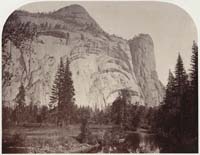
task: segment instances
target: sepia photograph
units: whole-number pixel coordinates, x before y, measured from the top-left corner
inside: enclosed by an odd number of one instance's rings
[[[178,6],[167,2],[149,1],[39,1],[22,5],[11,13],[4,24],[2,34],[2,109],[2,153],[110,153],[198,153],[198,39],[197,28],[193,19],[185,10]]]

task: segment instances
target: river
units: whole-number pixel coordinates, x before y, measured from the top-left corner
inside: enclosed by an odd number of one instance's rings
[[[189,152],[186,150],[188,150],[187,146],[182,146],[178,144],[173,144],[173,142],[169,139],[165,139],[167,138],[160,137],[155,134],[150,133],[146,130],[139,129],[138,131],[132,132],[127,133],[124,139],[119,140],[122,142],[117,143],[103,144],[98,147],[96,147],[92,149],[88,152],[86,153],[170,153]]]
[[[88,153],[96,153],[100,152],[105,153],[158,153],[160,152],[160,148],[155,134],[150,134],[143,130],[139,130],[141,129],[138,130],[134,132],[127,133],[125,137],[124,138],[119,140],[119,143],[113,143],[106,145],[100,145],[100,146],[90,150]]]
[[[159,137],[155,134],[149,133],[147,130],[139,129],[137,131],[133,132],[128,132],[122,133],[123,137],[120,137],[117,141],[113,142],[112,140],[119,135],[115,134],[115,132],[111,138],[107,138],[110,136],[105,136],[107,141],[107,143],[103,143],[97,146],[95,146],[91,149],[88,151],[83,153],[181,153],[179,152],[185,153],[189,151],[190,152],[194,149],[194,145],[181,146],[181,145],[173,143],[174,142],[170,140],[165,138]],[[12,148],[4,148],[3,151],[5,153],[25,153],[29,152],[27,149],[14,147]],[[111,133],[111,131],[108,132]]]

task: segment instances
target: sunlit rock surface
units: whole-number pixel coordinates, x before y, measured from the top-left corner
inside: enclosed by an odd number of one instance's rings
[[[26,102],[28,105],[31,101],[39,105],[48,105],[51,93],[51,89],[61,56],[64,60],[68,57],[70,61],[70,66],[72,73],[74,83],[76,104],[80,106],[90,106],[93,108],[99,108],[103,109],[107,105],[113,102],[121,89],[127,89],[131,92],[132,98],[132,103],[146,104],[150,106],[154,106],[159,104],[163,97],[164,89],[158,78],[155,68],[155,62],[153,45],[153,41],[149,35],[140,35],[129,41],[116,36],[110,35],[102,30],[98,24],[92,19],[85,9],[78,5],[71,5],[47,15],[42,15],[38,16],[30,13],[21,11],[16,13],[19,17],[21,22],[25,23],[29,21],[38,25],[48,23],[49,27],[44,31],[40,31],[34,39],[25,43],[28,48],[22,50],[18,49],[9,41],[6,49],[12,53],[12,63],[6,68],[14,74],[11,80],[11,85],[3,88],[3,101],[9,105],[14,105],[16,96],[21,82],[24,83],[26,91]]]

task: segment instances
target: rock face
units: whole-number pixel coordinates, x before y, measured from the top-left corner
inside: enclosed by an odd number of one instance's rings
[[[40,105],[44,104],[48,105],[52,85],[59,62],[61,56],[64,60],[68,57],[70,61],[70,66],[74,83],[76,104],[81,105],[90,106],[93,108],[103,108],[114,101],[121,89],[127,89],[131,92],[132,98],[132,103],[146,104],[152,106],[158,105],[163,96],[163,89],[162,85],[159,81],[156,73],[152,38],[147,35],[141,35],[129,41],[123,39],[119,37],[109,35],[101,29],[98,25],[90,16],[85,9],[78,5],[71,5],[49,14],[39,15],[20,11],[16,13],[22,23],[32,22],[38,27],[36,36],[31,40],[24,42],[26,48],[18,48],[10,41],[7,43],[6,50],[12,53],[11,62],[7,68],[13,75],[10,82],[10,85],[3,88],[3,101],[8,104],[13,105],[21,82],[24,83],[26,91],[26,103],[34,102],[36,104]],[[47,25],[42,30],[41,25]]]
[[[135,37],[131,40],[129,40],[130,51],[131,53],[132,59],[132,63],[134,67],[134,72],[136,76],[139,86],[144,94],[144,96],[145,104],[150,105],[152,106],[157,105],[161,102],[164,96],[164,88],[160,81],[159,82],[158,76],[156,70],[155,58],[154,53],[154,47],[152,38],[149,35],[145,34],[139,34],[141,35]]]
[[[79,5],[71,5],[66,7],[65,7],[58,10],[52,13],[51,16],[55,17],[56,18],[64,20],[64,22],[75,23],[78,25],[91,25],[95,27],[97,29],[101,30],[101,29],[97,23],[95,21],[88,13],[84,8]]]

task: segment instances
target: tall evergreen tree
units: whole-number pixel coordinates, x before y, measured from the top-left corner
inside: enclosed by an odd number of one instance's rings
[[[63,112],[64,96],[64,91],[63,93],[64,87],[64,75],[65,71],[64,70],[64,66],[62,58],[61,57],[60,62],[56,75],[52,88],[52,95],[50,97],[50,108],[56,107],[57,109],[57,124],[61,124],[59,123],[63,121]]]
[[[125,126],[128,122],[128,117],[127,110],[128,104],[130,97],[129,91],[125,89],[121,89],[119,95],[113,103],[112,106],[112,120],[115,124],[120,125],[121,128]]]
[[[187,76],[186,72],[184,68],[183,62],[181,57],[179,53],[178,57],[177,62],[175,69],[175,82],[176,92],[178,95],[182,95],[184,93],[185,87],[187,84]]]
[[[183,138],[185,132],[187,128],[187,123],[186,118],[188,114],[188,108],[187,110],[188,104],[188,87],[189,89],[188,81],[188,77],[184,68],[183,62],[181,57],[179,53],[178,57],[177,62],[175,69],[175,79],[176,97],[175,99],[176,103],[176,118],[175,118],[176,120],[178,132],[178,137],[182,136]]]
[[[112,104],[112,113],[111,117],[112,115],[112,120],[115,124],[120,125],[120,123],[122,122],[121,113],[121,109],[122,111],[121,107],[122,103],[121,105],[121,99],[119,95]]]
[[[175,87],[175,78],[171,71],[169,70],[168,82],[166,88],[166,92],[163,104],[161,106],[159,113],[163,115],[159,116],[162,118],[157,120],[159,121],[157,122],[162,130],[163,131],[167,133],[170,133],[170,131],[174,130],[174,126],[175,127],[177,122],[173,121],[176,120],[175,115],[176,117],[177,109],[176,104],[178,104],[174,101],[176,100]]]
[[[166,104],[170,104],[174,96],[175,90],[175,78],[172,72],[171,71],[170,69],[169,72],[168,81],[166,89],[165,99],[164,99]]]
[[[74,100],[75,102],[74,95],[75,95],[74,91],[75,91],[74,89],[72,77],[72,74],[70,70],[70,63],[68,57],[66,60],[64,75],[64,91],[65,95],[64,102],[65,116],[66,116],[65,118],[67,123],[69,123],[71,121],[73,113],[74,113]]]
[[[33,106],[33,116],[32,114],[33,120],[31,121],[36,122],[37,122],[38,108],[36,104],[34,105]]]
[[[190,73],[191,79],[191,84],[192,88],[195,92],[196,93],[198,94],[198,47],[195,41],[193,42],[192,51],[191,66],[191,75]]]
[[[191,111],[191,116],[192,128],[194,136],[197,136],[198,134],[198,47],[195,41],[193,41],[192,51],[191,64],[191,71],[190,75],[191,79],[191,109],[190,107]]]
[[[16,109],[16,112],[17,122],[21,122],[24,121],[24,117],[22,116],[24,116],[25,108],[25,89],[23,85],[23,84],[22,82],[19,88],[19,91],[16,97],[16,101],[17,105],[15,111]]]
[[[55,106],[55,102],[57,106],[57,123],[58,123],[62,125],[68,124],[72,118],[74,105],[74,100],[75,102],[74,95],[75,95],[74,90],[72,78],[72,73],[71,73],[69,64],[70,64],[68,59],[66,60],[66,64],[65,66],[63,62],[61,57],[60,62],[60,64],[58,70],[56,74],[55,80],[52,89],[52,94],[50,98],[50,105],[51,107]]]
[[[42,122],[46,121],[48,113],[48,107],[44,105],[43,105],[41,109],[41,115],[40,113],[41,117]]]
[[[29,113],[28,117],[28,121],[31,122],[33,122],[33,118],[34,112],[33,114],[33,109],[34,103],[33,105],[33,100],[31,99],[30,103],[28,107],[29,107],[28,113]]]

